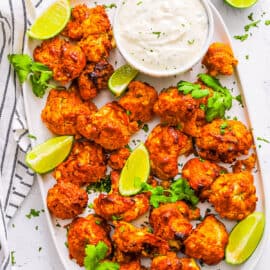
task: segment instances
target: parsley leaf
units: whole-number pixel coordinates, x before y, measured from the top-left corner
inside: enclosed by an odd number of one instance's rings
[[[243,42],[244,41],[249,37],[249,34],[244,34],[246,35],[235,35],[234,38]]]
[[[196,99],[199,99],[209,95],[209,90],[207,89],[202,89],[200,85],[198,84],[191,83],[186,81],[179,81],[177,85],[179,91],[184,93],[184,95],[189,94],[191,94],[192,97]]]
[[[170,203],[175,202],[180,200],[184,200],[190,202],[194,207],[199,201],[200,200],[196,197],[193,189],[191,189],[187,181],[181,178],[180,178],[171,184],[170,189],[165,189],[161,186],[153,187],[150,185],[146,183],[142,183],[142,190],[145,191],[151,191],[150,204],[156,208],[158,207],[160,203]]]
[[[258,25],[261,21],[262,20],[257,20],[259,21],[256,21],[244,26],[245,31],[247,32],[251,29],[250,28],[254,27],[258,27]]]
[[[52,78],[53,76],[53,72],[46,66],[40,63],[36,62],[33,61],[30,56],[29,56],[25,54],[9,54],[8,57],[9,62],[11,63],[15,70],[18,76],[19,80],[21,84],[25,82],[29,76],[32,87],[33,93],[38,97],[43,97],[45,93],[45,91],[48,87],[57,88],[59,87],[57,87],[48,83]]]
[[[84,266],[86,270],[117,270],[121,267],[116,263],[110,262],[109,261],[101,262],[100,261],[104,259],[108,250],[107,246],[104,242],[100,241],[99,241],[97,245],[87,245],[85,249],[85,253],[86,255],[84,259]]]
[[[206,108],[205,113],[206,111],[206,120],[209,122],[216,118],[223,118],[225,114],[225,111],[230,109],[232,106],[232,96],[229,90],[221,85],[218,79],[207,74],[199,74],[198,77],[205,85],[213,89],[214,91],[213,95],[208,99]]]

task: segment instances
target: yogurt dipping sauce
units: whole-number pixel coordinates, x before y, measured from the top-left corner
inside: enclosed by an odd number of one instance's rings
[[[151,70],[155,73],[166,71],[173,73],[181,67],[191,67],[201,55],[209,34],[209,20],[207,12],[201,0],[123,0],[114,23],[115,36],[117,44],[125,58],[136,68],[143,66],[146,73],[151,74]]]

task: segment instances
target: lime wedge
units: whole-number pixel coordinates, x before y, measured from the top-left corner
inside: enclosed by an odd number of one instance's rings
[[[71,12],[71,10],[70,5],[68,0],[59,0],[54,3],[47,8],[36,20],[28,31],[28,35],[33,38],[43,40],[51,38],[55,36],[63,30],[69,20]]]
[[[131,65],[126,64],[117,69],[111,76],[109,79],[108,84],[108,86],[110,90],[115,96],[119,97],[126,89],[129,83],[137,76],[138,72],[137,70],[130,66]]]
[[[122,170],[119,181],[119,191],[121,195],[126,196],[131,196],[136,194],[142,189],[141,184],[146,182],[149,176],[150,172],[150,163],[149,156],[148,152],[146,148],[143,144],[140,144],[131,154],[126,162],[125,166]]]
[[[241,221],[235,226],[230,234],[229,238],[229,242],[226,248],[225,257],[226,262],[230,264],[236,265],[241,264],[247,260],[252,254],[255,250],[260,241],[263,234],[265,222],[265,217],[263,213],[259,212],[254,212]]]
[[[31,151],[26,154],[26,164],[34,171],[41,174],[51,171],[53,169],[66,159],[72,147],[73,140],[73,136],[58,136],[60,137],[55,137],[48,140],[41,144],[34,147]]]
[[[258,0],[225,0],[225,2],[233,7],[238,8],[246,8],[250,7],[255,4]]]

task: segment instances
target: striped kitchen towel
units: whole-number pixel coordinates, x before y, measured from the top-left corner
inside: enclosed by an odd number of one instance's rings
[[[7,59],[7,55],[11,53],[23,53],[25,45],[26,35],[26,30],[30,25],[37,11],[44,2],[49,2],[46,0],[2,0],[0,3],[0,100],[0,125],[1,129],[0,136],[0,160],[1,164],[0,187],[0,270],[5,270],[10,268],[10,256],[7,245],[7,225],[18,209],[30,190],[34,179],[34,173],[29,170],[24,161],[26,151],[30,148],[30,144],[24,111],[22,91],[14,72]]]

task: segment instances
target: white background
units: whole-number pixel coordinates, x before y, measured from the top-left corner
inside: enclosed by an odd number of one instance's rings
[[[243,42],[233,39],[234,52],[240,63],[239,66],[246,90],[253,95],[253,102],[249,109],[251,118],[255,132],[255,137],[259,136],[270,139],[270,25],[265,27],[264,20],[270,20],[270,0],[259,0],[257,4],[251,8],[246,10],[237,10],[230,7],[223,3],[223,0],[211,0],[221,14],[232,36],[244,34],[244,25],[250,23],[247,17],[252,11],[255,20],[261,19],[259,27],[251,30],[252,36]],[[45,208],[42,204],[40,192],[36,182],[34,187],[22,206],[10,224],[9,229],[9,240],[10,250],[14,252],[15,262],[14,269],[29,270],[64,270],[58,259],[56,251],[53,245],[44,214],[42,212],[39,217],[29,219],[24,215],[28,214],[31,208],[39,210]],[[263,172],[265,181],[270,181],[270,144],[260,142],[262,147],[258,149],[262,157],[261,168]],[[268,241],[261,259],[255,270],[267,270],[270,266],[270,241]],[[269,196],[270,188],[268,193],[266,189],[266,196]],[[261,17],[264,12],[267,14]],[[249,59],[245,59],[248,54]]]

